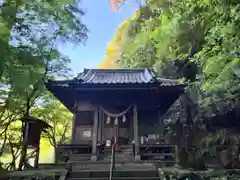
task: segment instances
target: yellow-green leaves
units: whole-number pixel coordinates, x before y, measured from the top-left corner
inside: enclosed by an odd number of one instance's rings
[[[176,75],[175,68],[178,69],[177,73],[177,77],[183,77],[184,71],[189,67],[188,64],[197,64],[197,71],[193,70],[201,80],[201,89],[208,93],[212,93],[211,102],[217,101],[220,98],[231,98],[237,95],[237,90],[240,91],[240,78],[239,80],[240,70],[238,57],[233,56],[232,54],[239,54],[240,38],[240,25],[239,6],[236,1],[198,0],[176,0],[172,1],[166,0],[156,1],[148,0],[146,6],[136,11],[134,16],[131,19],[131,27],[128,33],[128,44],[122,48],[122,55],[118,63],[125,67],[154,67],[163,75],[169,76],[172,72],[172,76]],[[172,67],[172,61],[180,60],[183,64],[179,67]]]
[[[116,68],[120,66],[118,63],[119,58],[120,60],[122,50],[128,41],[128,35],[127,35],[131,20],[129,19],[127,19],[120,25],[115,34],[112,41],[110,41],[106,50],[106,54],[104,60],[98,67],[99,68]]]

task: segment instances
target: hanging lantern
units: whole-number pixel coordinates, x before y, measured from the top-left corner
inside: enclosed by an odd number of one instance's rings
[[[126,116],[124,114],[122,121],[124,124],[126,121]]]
[[[109,115],[107,118],[106,124],[110,124],[111,122],[111,117]]]
[[[113,124],[117,125],[118,123],[118,118],[116,116],[115,121],[115,123]]]

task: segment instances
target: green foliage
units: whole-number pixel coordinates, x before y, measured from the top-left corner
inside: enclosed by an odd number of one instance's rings
[[[51,95],[49,94],[45,94],[41,99],[42,103],[40,106],[33,108],[32,113],[34,115],[40,118],[45,120],[48,124],[52,126],[53,127],[48,130],[48,133],[44,136],[49,139],[50,144],[51,144],[55,149],[57,144],[62,143],[68,143],[70,140],[71,135],[72,115],[62,104]]]
[[[56,48],[57,43],[67,42],[76,43],[80,43],[86,41],[86,34],[87,30],[85,26],[81,23],[80,18],[83,14],[82,10],[79,9],[77,4],[75,4],[71,1],[61,1],[57,2],[52,0],[44,1],[30,1],[26,0],[22,1],[6,0],[1,7],[1,19],[0,23],[1,29],[1,34],[0,39],[2,56],[4,57],[1,61],[1,74],[8,79],[12,79],[18,75],[25,79],[28,75],[25,69],[35,69],[31,73],[32,81],[39,79],[38,74],[42,75],[46,69],[47,65],[48,74],[63,75],[68,70],[64,64],[68,63],[69,59],[58,52]]]
[[[222,129],[218,131],[218,132],[210,134],[202,139],[201,146],[202,146],[201,149],[202,153],[207,153],[211,155],[211,156],[215,156],[217,155],[216,153],[217,149],[221,149],[221,150],[226,148],[233,148],[237,150],[239,141],[239,137],[235,135],[230,134],[229,132],[223,129]]]
[[[240,87],[239,69],[240,65],[239,56],[240,48],[240,18],[239,13],[240,7],[237,1],[193,0],[179,0],[171,1],[167,0],[155,1],[148,0],[146,6],[136,11],[135,15],[131,19],[131,27],[128,33],[128,44],[124,47],[120,64],[125,67],[153,67],[163,76],[176,77],[194,81],[196,75],[200,81],[202,94],[208,94],[212,96],[203,97],[200,103],[203,108],[208,107],[214,105],[212,104],[227,102],[232,99],[239,97]]]
[[[81,18],[84,13],[79,7],[79,1],[67,0],[55,1],[57,0],[41,0],[37,1],[23,0],[4,0],[0,7],[0,50],[1,54],[0,67],[0,75],[1,79],[0,92],[0,137],[1,141],[0,152],[0,156],[10,153],[11,157],[10,169],[15,169],[16,165],[15,156],[18,156],[17,147],[22,142],[21,135],[21,126],[15,127],[15,122],[25,115],[31,114],[44,119],[49,122],[54,121],[53,128],[58,130],[49,133],[52,141],[60,142],[61,138],[65,140],[69,135],[69,122],[64,119],[70,120],[71,116],[68,111],[61,106],[59,102],[48,95],[45,89],[44,82],[47,78],[66,77],[66,72],[69,72],[68,64],[71,60],[59,52],[57,48],[58,44],[69,43],[75,44],[80,43],[84,43],[87,37],[87,27],[81,22]],[[66,132],[64,134],[58,134],[66,127]],[[46,103],[46,96],[51,99]],[[63,123],[61,126],[57,123]]]
[[[99,64],[98,68],[117,68],[118,66],[117,60],[118,61],[121,54],[121,52],[123,48],[126,44],[128,40],[128,37],[127,37],[125,32],[127,32],[129,25],[130,19],[126,19],[119,27],[115,33],[114,39],[111,41],[110,41],[106,50],[106,54],[104,59],[102,63],[100,64]]]

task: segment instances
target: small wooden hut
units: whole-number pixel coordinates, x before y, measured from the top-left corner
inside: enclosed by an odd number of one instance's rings
[[[27,168],[28,166],[28,160],[31,158],[35,159],[34,160],[34,168],[37,168],[38,166],[39,157],[40,147],[40,141],[41,133],[48,128],[51,127],[51,126],[44,121],[39,119],[35,117],[30,116],[26,116],[21,119],[22,123],[22,129],[23,145],[20,160],[19,165],[19,169],[20,171],[23,167]],[[28,149],[32,149],[31,153],[28,153]]]

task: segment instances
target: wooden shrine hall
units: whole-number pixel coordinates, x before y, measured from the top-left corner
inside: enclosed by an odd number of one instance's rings
[[[73,80],[53,81],[49,80],[46,84],[47,89],[57,98],[73,113],[72,130],[72,140],[71,144],[62,144],[58,146],[58,155],[64,157],[63,161],[72,158],[76,160],[78,156],[86,160],[107,160],[109,157],[108,150],[115,141],[116,146],[115,150],[119,153],[119,159],[124,159],[141,160],[155,158],[154,151],[158,157],[160,151],[158,147],[175,147],[171,143],[166,140],[163,135],[163,121],[161,117],[184,91],[184,86],[173,80],[158,77],[152,69],[84,69],[84,72],[78,74]]]

